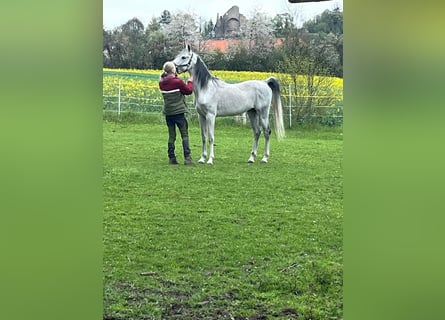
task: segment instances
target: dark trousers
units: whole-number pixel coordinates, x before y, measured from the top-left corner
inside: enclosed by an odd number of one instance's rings
[[[176,127],[177,126],[181,135],[183,148],[184,158],[189,157],[191,152],[189,145],[188,128],[188,123],[185,117],[184,113],[175,115],[166,116],[166,121],[168,129],[169,134],[168,145],[168,158],[175,158]]]

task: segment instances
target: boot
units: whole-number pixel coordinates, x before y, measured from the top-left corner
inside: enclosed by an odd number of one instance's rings
[[[196,164],[192,161],[191,156],[187,156],[186,158],[185,156],[184,164],[187,165],[194,165]]]
[[[174,143],[170,143],[169,141],[168,146],[168,150],[169,164],[178,164],[177,159],[176,161],[175,151],[175,147]]]
[[[187,165],[194,165],[194,164],[191,158],[191,151],[189,145],[189,141],[188,139],[184,139],[182,142],[183,147],[184,159],[184,164]]]

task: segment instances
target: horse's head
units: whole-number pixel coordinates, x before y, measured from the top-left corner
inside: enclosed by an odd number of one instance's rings
[[[182,73],[188,71],[193,66],[196,61],[196,56],[192,51],[190,45],[187,45],[175,58],[173,61],[176,67],[176,69],[178,73]]]

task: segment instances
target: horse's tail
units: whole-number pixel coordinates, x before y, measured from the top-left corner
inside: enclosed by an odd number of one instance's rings
[[[274,114],[275,133],[276,133],[278,139],[281,139],[285,137],[285,131],[283,119],[283,114],[280,96],[280,86],[278,80],[274,77],[269,77],[266,82],[272,91],[272,103]]]

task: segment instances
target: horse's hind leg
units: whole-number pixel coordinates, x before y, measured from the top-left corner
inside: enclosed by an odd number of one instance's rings
[[[267,163],[270,152],[270,138],[271,130],[269,124],[268,117],[268,113],[267,115],[266,113],[262,115],[261,120],[261,124],[263,128],[265,140],[265,150],[264,155],[261,161],[263,163]]]
[[[254,139],[251,154],[248,160],[248,163],[252,163],[255,161],[255,157],[257,156],[258,143],[261,132],[259,122],[259,118],[257,112],[254,110],[256,109],[252,109],[247,112],[250,120],[253,131]]]
[[[207,139],[207,125],[205,116],[199,115],[199,120],[201,132],[202,142],[202,153],[200,158],[198,161],[198,163],[205,163],[205,162],[207,155],[206,141]]]

